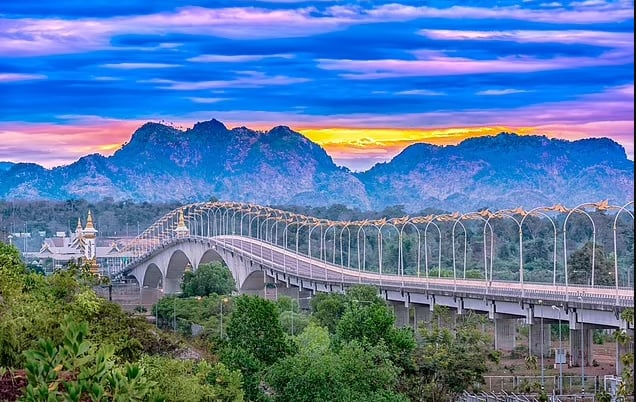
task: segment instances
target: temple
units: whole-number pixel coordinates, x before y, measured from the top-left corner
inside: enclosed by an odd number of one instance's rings
[[[115,241],[102,245],[97,235],[98,231],[94,225],[91,211],[88,211],[85,228],[82,228],[82,223],[79,217],[75,231],[68,236],[63,232],[58,232],[55,237],[50,237],[45,239],[39,252],[34,255],[47,273],[57,269],[61,269],[72,261],[81,264],[88,264],[92,273],[106,276],[113,270],[126,264],[126,258]]]

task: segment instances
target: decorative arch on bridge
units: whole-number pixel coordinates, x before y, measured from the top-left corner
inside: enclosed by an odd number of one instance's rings
[[[142,282],[144,287],[155,288],[160,288],[162,284],[163,275],[159,267],[156,264],[152,263],[148,265],[145,271]]]

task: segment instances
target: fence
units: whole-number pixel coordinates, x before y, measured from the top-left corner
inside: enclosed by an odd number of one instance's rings
[[[483,389],[484,392],[521,392],[525,393],[536,392],[541,388],[542,376],[484,376],[485,382]],[[564,375],[562,378],[562,387],[561,394],[580,394],[582,390],[582,385],[581,376],[571,375]],[[601,376],[585,376],[585,392],[591,395],[595,394],[604,388],[604,378]],[[553,392],[559,393],[559,375],[550,375],[543,377],[544,390],[549,394]]]
[[[120,305],[124,310],[131,311],[139,307],[142,307],[148,309],[159,299],[160,293],[158,289],[149,289],[141,288],[137,285],[133,283],[115,283],[108,286],[99,286],[94,288],[97,295]]]

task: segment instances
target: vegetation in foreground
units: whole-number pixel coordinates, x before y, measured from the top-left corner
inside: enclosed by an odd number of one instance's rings
[[[432,324],[415,334],[412,330],[395,328],[393,313],[372,287],[352,287],[344,294],[320,294],[311,299],[311,313],[303,310],[297,300],[282,296],[275,302],[253,296],[229,296],[235,285],[227,280],[227,268],[217,263],[209,264],[183,282],[183,296],[163,298],[154,308],[159,319],[155,325],[148,324],[144,318],[127,314],[117,306],[96,296],[92,290],[95,280],[83,267],[73,266],[47,277],[28,271],[15,248],[0,244],[0,400],[43,401],[307,401],[369,401],[373,402],[452,401],[463,392],[479,390],[489,361],[497,362],[499,355],[491,350],[491,339],[481,330],[484,318],[473,314],[460,315],[452,326],[444,309],[437,309]],[[622,392],[629,393],[631,378],[628,374]],[[633,362],[633,354],[625,357],[627,363]],[[162,329],[177,329],[177,334]]]

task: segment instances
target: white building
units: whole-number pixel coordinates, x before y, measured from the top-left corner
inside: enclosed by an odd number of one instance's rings
[[[57,232],[54,237],[45,238],[40,251],[32,255],[47,271],[62,268],[72,261],[82,264],[88,261],[93,272],[108,276],[110,272],[125,266],[129,254],[121,251],[121,246],[114,241],[104,244],[97,236],[98,231],[94,226],[90,210],[87,217],[86,226],[83,228],[79,217],[75,232],[67,236],[66,232]]]

